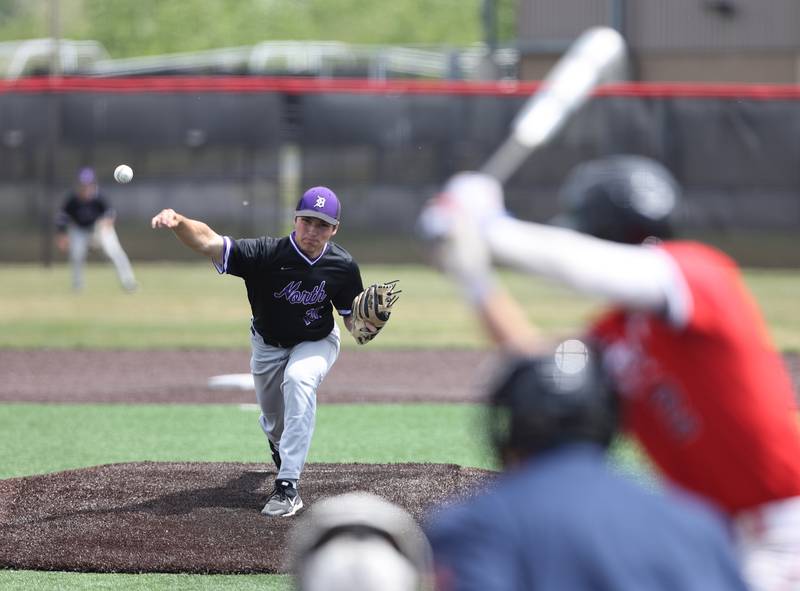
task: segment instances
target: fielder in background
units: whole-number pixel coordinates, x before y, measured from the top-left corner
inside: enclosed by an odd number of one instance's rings
[[[365,492],[352,492],[322,500],[313,507],[291,531],[291,569],[295,577],[295,588],[299,591],[432,591],[431,553],[429,544],[422,530],[409,513],[402,508],[374,494]]]
[[[425,528],[434,552],[437,591],[574,591],[594,588],[621,591],[733,591],[746,589],[722,515],[684,492],[647,490],[609,467],[605,453],[616,432],[620,405],[611,381],[605,374],[597,356],[578,341],[570,339],[571,352],[509,359],[488,390],[488,433],[504,470],[485,490],[473,498],[433,513]]]
[[[396,281],[364,288],[358,264],[346,250],[331,240],[339,228],[341,208],[338,198],[328,187],[312,187],[300,199],[294,213],[294,231],[282,238],[233,239],[218,234],[203,222],[187,218],[171,209],[165,209],[152,218],[152,228],[170,228],[182,243],[196,252],[211,259],[218,273],[235,275],[244,279],[251,310],[251,365],[258,402],[261,408],[260,425],[267,438],[272,457],[278,471],[276,482],[261,513],[271,516],[291,516],[304,506],[297,486],[308,454],[315,423],[317,390],[338,357],[340,346],[340,332],[333,316],[334,306],[342,317],[345,325],[360,345],[374,338],[386,323],[400,291],[394,291]]]
[[[87,167],[79,171],[76,188],[68,194],[56,218],[56,244],[60,251],[64,252],[68,250],[72,276],[72,287],[74,291],[81,291],[84,287],[84,270],[89,248],[100,248],[114,265],[122,288],[128,292],[135,292],[138,286],[129,260],[119,241],[114,225],[115,213],[99,190],[94,170]]]
[[[567,178],[562,188],[564,228],[516,220],[504,209],[502,188],[495,179],[476,173],[458,173],[426,208],[419,222],[428,235],[437,238],[436,255],[440,265],[460,283],[495,342],[509,350],[524,351],[536,347],[537,336],[513,298],[498,285],[491,272],[492,260],[569,286],[580,292],[606,299],[612,306],[588,328],[586,338],[598,347],[621,392],[626,425],[669,481],[710,500],[730,516],[747,581],[757,591],[800,588],[800,434],[795,397],[787,369],[769,337],[767,327],[734,262],[718,250],[696,242],[673,240],[673,218],[681,193],[672,175],[661,164],[639,156],[616,156],[580,164]]]

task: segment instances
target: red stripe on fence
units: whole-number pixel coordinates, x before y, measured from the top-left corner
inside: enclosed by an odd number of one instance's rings
[[[141,77],[107,78],[85,77],[32,77],[13,80],[0,80],[0,93],[183,93],[196,92],[245,93],[276,92],[292,94],[339,93],[350,94],[420,94],[445,95],[526,96],[535,91],[540,82],[492,81],[483,82],[427,80],[393,80],[381,81],[351,78],[322,79],[316,78],[285,78],[250,76],[149,76]],[[800,85],[709,84],[666,82],[662,83],[628,83],[603,86],[594,94],[598,96],[657,98],[705,98],[767,100],[800,99]]]

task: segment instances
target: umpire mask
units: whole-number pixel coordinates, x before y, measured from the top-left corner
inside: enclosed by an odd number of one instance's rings
[[[618,425],[619,412],[618,397],[602,364],[599,354],[580,340],[570,339],[559,344],[555,351],[534,357],[516,358],[509,360],[499,374],[489,392],[489,437],[498,455],[505,464],[510,456],[526,457],[563,444],[582,441],[595,443],[607,448],[612,440]]]

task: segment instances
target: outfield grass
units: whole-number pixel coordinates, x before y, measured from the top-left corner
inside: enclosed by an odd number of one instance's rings
[[[131,296],[120,291],[110,264],[89,265],[86,292],[74,295],[69,288],[69,269],[63,264],[48,268],[32,265],[0,265],[0,348],[113,348],[117,349],[174,348],[248,348],[249,309],[242,280],[217,274],[208,263],[189,264],[140,264],[135,268],[143,289]],[[384,349],[431,347],[475,348],[488,346],[471,313],[451,283],[430,268],[419,266],[365,266],[362,270],[365,283],[399,278],[403,292],[390,327],[369,346]],[[598,303],[537,279],[505,271],[501,279],[522,302],[530,318],[548,334],[575,331],[598,307]],[[800,350],[800,316],[796,312],[800,281],[800,271],[748,271],[744,277],[761,304],[777,344],[783,349]],[[350,339],[343,339],[343,347],[356,347]]]
[[[745,275],[745,279],[761,307],[775,342],[784,351],[800,352],[800,284],[800,271],[782,271],[748,270]]]
[[[46,268],[24,265],[0,267],[0,348],[39,348],[43,347],[116,349],[181,348],[249,348],[248,326],[250,314],[243,282],[238,278],[218,275],[209,264],[169,264],[137,265],[136,271],[142,287],[139,293],[125,294],[119,288],[110,265],[95,264],[87,270],[87,290],[77,295],[69,289],[69,268],[63,265]],[[475,348],[487,345],[470,312],[449,282],[430,269],[418,266],[381,267],[369,266],[361,269],[365,284],[399,278],[402,292],[392,324],[370,347],[383,348],[454,347]],[[548,329],[564,329],[585,313],[590,304],[552,287],[537,284],[533,291],[537,318]],[[352,339],[343,339],[343,347],[356,347]]]

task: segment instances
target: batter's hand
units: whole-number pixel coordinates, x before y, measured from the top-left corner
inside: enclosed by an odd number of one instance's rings
[[[429,201],[419,218],[419,227],[424,239],[429,240],[434,265],[454,279],[462,289],[464,297],[473,302],[482,300],[493,285],[491,258],[485,235],[490,223],[508,214],[503,206],[503,193],[500,183],[487,175],[467,172],[457,174],[446,184],[441,193]]]
[[[462,172],[453,176],[445,185],[440,193],[426,205],[420,216],[418,224],[422,236],[427,240],[437,240],[447,236],[460,220],[465,220],[482,233],[492,221],[507,214],[504,205],[504,198],[502,186],[497,180],[487,175],[475,172]]]
[[[151,219],[151,226],[153,229],[162,228],[173,229],[181,223],[182,216],[173,210],[168,208],[169,209],[164,209]]]

